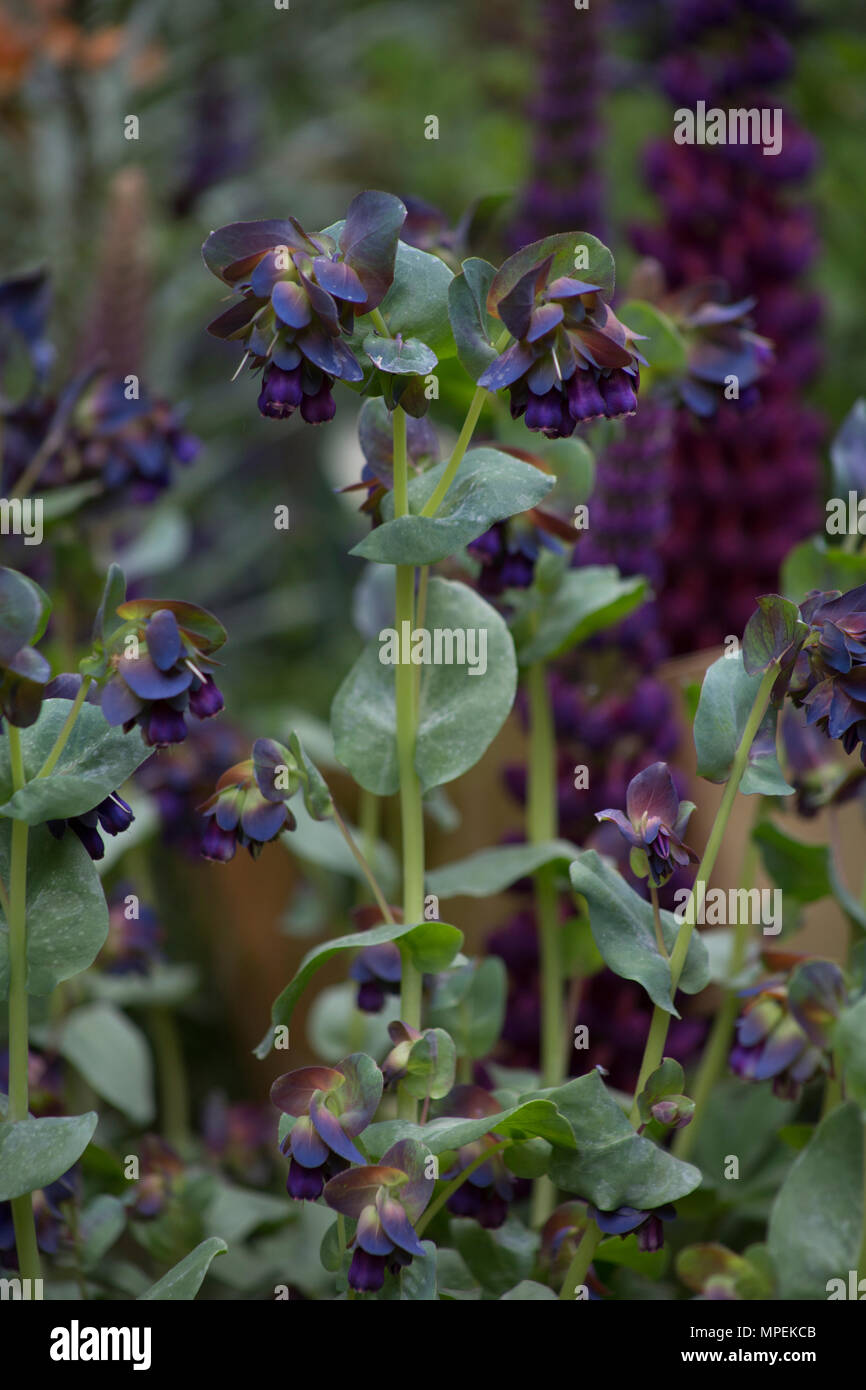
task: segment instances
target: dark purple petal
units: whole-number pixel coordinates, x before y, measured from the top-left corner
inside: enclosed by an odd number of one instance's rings
[[[118,662],[117,673],[135,694],[145,701],[167,700],[187,690],[193,680],[193,674],[187,666],[168,672],[161,671],[149,654],[143,654],[136,658],[124,657]]]
[[[162,609],[155,612],[145,626],[145,637],[148,653],[161,672],[168,672],[180,658],[182,650],[181,636],[175,616],[170,610]],[[136,693],[143,694],[140,689]]]

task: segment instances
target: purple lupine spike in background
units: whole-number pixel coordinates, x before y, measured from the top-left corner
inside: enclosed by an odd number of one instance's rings
[[[675,144],[673,134],[646,150],[646,178],[663,206],[660,225],[634,229],[636,249],[660,261],[672,289],[708,276],[723,276],[735,297],[754,295],[756,328],[775,343],[776,362],[761,385],[761,406],[742,408],[738,401],[723,401],[710,426],[680,411],[672,460],[672,523],[664,546],[665,578],[664,626],[674,652],[687,652],[718,644],[726,634],[742,632],[756,594],[776,587],[779,564],[789,548],[819,526],[820,421],[801,399],[819,364],[820,299],[801,283],[817,251],[817,235],[800,187],[816,161],[816,148],[788,110],[784,110],[781,152],[770,156],[755,144]],[[790,76],[794,60],[790,39],[798,32],[798,10],[793,3],[755,5],[751,0],[709,4],[704,0],[679,0],[670,7],[665,59],[654,68],[675,109],[694,108],[698,100],[718,109],[783,108],[779,85]]]
[[[538,79],[528,113],[533,123],[531,171],[509,239],[514,249],[565,229],[586,230],[605,240],[603,221],[604,189],[597,156],[602,137],[600,104],[603,90],[602,6],[596,4],[577,12],[572,0],[543,0],[538,28]]]

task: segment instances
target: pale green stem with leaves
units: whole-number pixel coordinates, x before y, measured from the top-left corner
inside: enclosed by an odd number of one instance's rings
[[[695,923],[701,914],[707,883],[712,873],[737,794],[748,763],[749,752],[767,708],[773,686],[778,675],[778,667],[775,662],[763,677],[736,752],[722,798],[695,880],[689,901],[683,910],[683,918],[670,959],[671,995],[673,1000],[684,967]],[[661,1064],[671,1015],[657,1006],[654,1012],[631,1113],[632,1123],[638,1122],[637,1098],[653,1071]]]
[[[722,1071],[729,1051],[739,1004],[736,991],[729,987],[717,1012],[702,1058],[694,1085],[693,1096],[695,1109],[691,1123],[675,1133],[672,1147],[674,1154],[685,1160],[692,1153],[704,1118],[707,1103]],[[729,979],[735,979],[745,963],[749,940],[748,914],[735,924],[728,970]],[[741,875],[741,887],[749,888],[755,876],[758,854],[757,845],[750,832],[746,848]]]
[[[396,734],[400,790],[403,870],[403,911],[406,924],[423,920],[424,899],[424,825],[420,783],[415,766],[418,688],[412,664],[399,661],[395,668]],[[393,411],[395,517],[408,514],[408,470],[405,414],[399,406]],[[409,1026],[419,1030],[421,1021],[422,978],[407,949],[402,946],[401,1020]],[[410,565],[396,566],[396,627],[401,644],[404,622],[414,628],[414,594],[415,568]],[[399,1093],[400,1117],[414,1121],[417,1113],[417,1101],[402,1088]]]
[[[26,888],[29,827],[25,822],[13,818],[11,834],[11,860],[8,921],[9,931],[9,1121],[16,1122],[27,1120],[29,1113],[29,1037],[27,975]],[[27,1193],[11,1201],[19,1265],[22,1278],[36,1279],[40,1278],[40,1261],[33,1214],[32,1193]],[[19,729],[7,721],[6,726],[9,747],[13,786],[16,791],[26,785]]]
[[[91,677],[84,677],[78,691],[56,740],[45,761],[36,775],[36,779],[41,779],[49,776],[54,769],[68,741],[91,686]]]
[[[422,508],[420,514],[425,517],[435,516],[464,458],[482,410],[491,393],[479,385],[473,396],[463,425],[445,470],[436,488]],[[495,345],[496,351],[501,352],[511,335],[506,329]]]
[[[535,874],[535,908],[540,961],[541,1021],[541,1082],[544,1087],[555,1087],[563,1080],[563,981],[555,865],[544,865]],[[530,843],[541,844],[555,839],[557,831],[556,749],[553,717],[547,682],[547,667],[543,661],[530,666],[526,676],[529,700],[529,755],[527,811],[527,830]],[[555,1206],[555,1188],[549,1178],[543,1175],[535,1181],[532,1205],[532,1224],[541,1226]]]
[[[768,706],[773,686],[778,675],[778,667],[775,662],[763,677],[734,757],[721,802],[699,865],[689,901],[683,910],[683,919],[670,960],[672,1000],[683,971],[694,926],[700,914],[708,880],[713,870],[734,803],[747,766],[750,750]],[[671,1014],[655,1006],[629,1118],[636,1129],[640,1122],[638,1098],[652,1072],[656,1070],[663,1059]],[[574,1285],[583,1282],[601,1235],[596,1224],[592,1223],[585,1233],[563,1284],[561,1298],[571,1297]]]

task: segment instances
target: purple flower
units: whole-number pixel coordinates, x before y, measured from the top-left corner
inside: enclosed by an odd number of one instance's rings
[[[287,803],[302,785],[302,774],[292,753],[273,739],[257,739],[253,747],[253,757],[228,769],[220,778],[215,792],[200,808],[209,821],[202,843],[203,857],[224,863],[232,858],[238,845],[246,849],[256,859],[266,843],[273,841],[284,831],[292,831],[297,823]]]
[[[356,1246],[348,1275],[350,1286],[359,1292],[375,1292],[383,1286],[386,1270],[396,1273],[416,1256],[426,1255],[413,1226],[428,1205],[435,1186],[435,1177],[427,1175],[428,1150],[419,1140],[407,1139],[394,1144],[382,1157],[378,1164],[352,1168],[330,1179],[324,1190],[325,1202],[336,1211],[357,1221],[354,1242]]]
[[[623,1238],[632,1233],[636,1234],[639,1249],[646,1252],[653,1252],[662,1248],[664,1244],[663,1223],[674,1219],[677,1214],[672,1204],[666,1204],[652,1210],[639,1210],[625,1204],[612,1211],[601,1211],[593,1206],[588,1207],[588,1213],[596,1222],[602,1232],[607,1235],[618,1235]]]
[[[384,1084],[382,1074],[372,1059],[364,1054],[353,1054],[335,1067],[314,1066],[301,1068],[280,1077],[273,1084],[270,1092],[273,1103],[295,1121],[281,1144],[281,1151],[291,1159],[286,1188],[294,1200],[315,1200],[321,1195],[326,1179],[341,1171],[351,1163],[364,1164],[365,1158],[354,1142],[372,1120],[381,1099]]]
[[[138,724],[147,745],[160,747],[184,741],[187,735],[186,712],[206,719],[222,710],[223,699],[209,671],[216,665],[211,654],[225,642],[225,631],[213,616],[197,606],[180,602],[139,599],[121,604],[116,613],[124,622],[111,634],[110,677],[102,692],[101,707],[109,725],[122,725],[126,732]]]
[[[251,370],[265,370],[257,407],[266,418],[285,420],[297,410],[308,424],[331,421],[336,411],[331,389],[336,379],[357,385],[364,379],[364,368],[346,341],[354,332],[355,318],[367,315],[380,304],[393,280],[398,238],[407,211],[398,199],[385,193],[363,192],[352,201],[339,234],[308,235],[295,219],[231,224],[211,234],[202,250],[207,267],[242,297],[208,326],[214,336],[243,343]]]
[[[816,959],[804,961],[795,956],[766,952],[765,960],[785,966],[800,961],[789,975],[780,973],[743,992],[749,998],[736,1025],[737,1040],[730,1055],[730,1069],[744,1080],[755,1081],[771,1080],[774,1094],[786,1099],[797,1099],[805,1083],[832,1070],[829,1028],[846,1003],[847,993],[842,972],[834,962]]]
[[[571,436],[579,423],[598,417],[616,418],[636,411],[640,357],[633,346],[637,336],[617,319],[600,294],[600,286],[553,273],[554,254],[544,255],[544,242],[526,248],[504,263],[492,285],[490,303],[516,341],[498,356],[479,378],[479,385],[493,391],[508,388],[513,418],[524,416],[527,426],[552,438]]]
[[[686,866],[690,861],[697,862],[697,855],[683,843],[681,838],[695,803],[680,800],[667,764],[657,761],[629,782],[626,795],[626,815],[613,808],[595,813],[598,821],[613,821],[630,845],[646,854],[653,883],[658,887],[668,879],[678,866]]]
[[[842,594],[837,591],[811,593],[800,607],[801,616],[810,629],[798,656],[788,688],[794,704],[805,708],[806,723],[823,731],[832,739],[839,739],[846,753],[850,754],[860,745],[860,758],[866,766],[866,608],[866,584]]]
[[[75,833],[93,860],[101,860],[106,851],[99,831],[114,836],[127,830],[135,818],[130,807],[115,791],[89,812],[63,820],[51,820],[47,822],[48,829],[57,840],[62,839],[67,827]]]

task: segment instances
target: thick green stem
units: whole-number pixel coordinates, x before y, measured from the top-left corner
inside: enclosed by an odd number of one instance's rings
[[[672,1147],[675,1154],[684,1160],[692,1153],[704,1118],[707,1103],[718,1079],[722,1073],[729,1050],[739,1005],[738,995],[734,989],[728,988],[716,1015],[702,1058],[692,1093],[695,1109],[691,1123],[675,1134]],[[749,940],[749,917],[745,914],[735,925],[728,971],[729,979],[735,979],[745,963]],[[750,833],[744,856],[741,878],[741,886],[748,889],[753,881],[757,865],[757,844]]]
[[[558,1086],[564,1076],[563,1021],[563,985],[556,871],[554,865],[544,865],[535,875],[535,906],[540,962],[541,1022],[541,1080],[544,1087]],[[527,812],[527,833],[532,844],[548,842],[557,836],[556,753],[553,718],[547,682],[547,668],[543,662],[530,666],[527,677],[529,704],[529,758]],[[532,1203],[532,1224],[537,1227],[543,1224],[555,1205],[556,1189],[548,1177],[542,1175],[534,1185]]]
[[[29,1040],[27,974],[26,889],[29,826],[22,821],[12,820],[8,925],[9,929],[9,984],[8,1007],[9,1041],[9,1120],[15,1122],[27,1120],[29,1112]],[[11,1202],[20,1272],[23,1278],[36,1279],[40,1278],[40,1262],[33,1215],[32,1194],[27,1193]],[[7,729],[13,785],[16,791],[25,785],[19,729],[7,721]]]
[[[675,997],[676,989],[684,967],[695,923],[701,915],[708,881],[712,873],[733,806],[748,763],[749,752],[767,708],[773,686],[778,675],[778,666],[774,663],[763,677],[737,749],[719,808],[698,870],[689,901],[683,911],[683,918],[670,959],[671,981],[671,999]],[[671,1014],[655,1006],[631,1113],[632,1122],[637,1123],[637,1097],[650,1075],[662,1062]]]
[[[418,690],[413,665],[401,661],[395,667],[396,735],[400,789],[403,871],[403,920],[409,923],[422,921],[424,908],[424,831],[421,787],[415,766]],[[408,472],[405,413],[398,406],[393,412],[395,516],[408,514]],[[407,950],[402,948],[401,1018],[409,1027],[420,1028],[421,1016],[422,979]],[[407,623],[410,633],[414,625],[414,566],[396,566],[396,626],[401,639]],[[415,1121],[417,1110],[416,1100],[401,1089],[399,1096],[400,1117]]]
[[[36,775],[36,779],[44,778],[50,775],[57,763],[65,747],[87,695],[91,685],[91,677],[84,677],[58,736],[44,763]]]

